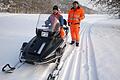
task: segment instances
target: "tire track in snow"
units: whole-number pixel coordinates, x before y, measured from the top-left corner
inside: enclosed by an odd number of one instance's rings
[[[65,67],[66,68],[65,71],[67,68],[68,72],[66,72],[67,76],[63,74],[64,78],[63,76],[61,79],[58,80],[80,80],[80,74],[81,60],[81,51],[80,47],[76,48],[78,47],[74,48],[74,49],[71,54],[72,56],[68,59],[72,59],[68,61],[71,61],[71,63],[69,62],[66,63],[70,63],[69,66],[69,68]],[[82,29],[81,33],[82,34],[86,31],[86,27],[83,27],[83,31]],[[84,36],[80,36],[82,37]],[[85,24],[84,23],[84,25],[85,25]]]
[[[76,47],[75,46],[74,50],[70,51],[70,56],[67,56],[68,59],[65,61],[65,64],[63,68],[60,72],[62,74],[60,74],[58,79],[55,80],[80,80],[80,74],[81,60],[81,50],[79,46],[78,48]],[[86,30],[87,27],[83,27],[81,31],[81,34],[83,34]],[[80,37],[85,37],[83,35]],[[66,49],[69,50],[71,49]],[[82,39],[81,41],[83,41]]]
[[[74,63],[72,65],[72,69],[71,74],[72,74],[69,79],[70,80],[80,80],[80,69],[81,59],[80,48],[77,48],[77,46],[74,52],[74,56],[75,54],[74,59]]]
[[[89,28],[88,33],[87,37],[88,35],[87,43],[88,41],[88,58],[89,72],[89,80],[98,80],[97,70],[96,63],[94,50],[91,37],[90,34],[91,30],[93,26],[94,25],[90,25]]]
[[[62,58],[61,59],[60,63],[58,67],[60,67],[60,64],[62,64],[62,69],[60,70],[60,74],[58,76],[55,80],[68,80],[68,79],[70,76],[70,74],[67,74],[71,72],[70,68],[71,70],[71,66],[69,65],[73,64],[73,60],[75,60],[73,58],[74,54],[73,53],[75,49],[73,46],[69,45],[66,50],[65,53],[64,53]]]
[[[81,61],[80,76],[80,80],[98,80],[97,71],[95,60],[94,52],[92,44],[91,36],[90,35],[90,31],[92,26],[88,23],[86,21],[86,25],[82,26],[86,28],[83,28],[81,35],[81,45],[80,43],[81,51]]]
[[[71,70],[70,74],[71,74],[68,80],[80,80],[80,76],[81,70],[80,72],[81,62],[81,46],[79,47],[77,49],[77,46],[73,52],[74,54],[73,59],[74,57],[73,62],[73,64],[71,64]],[[81,31],[81,37],[85,37],[82,35],[85,31],[86,29],[86,27],[83,27]],[[80,42],[80,44],[82,40],[83,41],[82,39]],[[84,25],[85,25],[85,24],[84,23]],[[69,73],[68,72],[68,74],[69,74]]]
[[[71,51],[70,48],[68,48],[66,49],[67,53],[66,51],[67,54],[69,52],[70,54],[66,56],[63,60],[61,58],[62,62],[64,62],[63,68],[61,69],[60,74],[59,74],[57,79],[54,80],[98,80],[97,75],[97,70],[95,60],[94,52],[92,44],[91,36],[90,35],[90,31],[91,27],[89,23],[88,25],[87,21],[86,24],[85,22],[83,26],[82,24],[81,33],[80,47],[76,48],[78,47],[73,48],[75,49]]]
[[[81,51],[83,47],[82,48],[81,46],[83,46],[84,38],[86,36],[84,36],[86,32],[87,27],[85,23],[84,25],[86,27],[82,27],[81,34],[81,39],[80,44],[81,42],[80,46],[80,47],[76,48],[78,47],[74,48],[74,50],[72,50],[72,52],[70,56],[69,55],[67,60],[68,61],[66,61],[64,66],[61,72],[60,73],[62,74],[60,74],[58,79],[55,80],[80,80],[81,70],[81,56],[82,58],[81,54],[82,52]],[[89,78],[87,76],[89,75],[87,75],[86,78]],[[87,38],[86,41],[87,43]]]
[[[80,70],[81,66],[81,57],[82,59],[81,53],[82,49],[81,51],[81,45],[80,47],[76,47],[74,51],[73,52],[74,56],[73,57],[73,64],[71,64],[71,72],[67,74],[70,74],[70,78],[69,76],[68,80],[80,80],[81,68]],[[81,39],[80,42],[81,44],[84,40],[83,39],[85,31],[86,31],[87,27],[83,27],[81,31],[81,37],[82,41]],[[82,24],[85,25],[87,24]]]
[[[83,28],[81,31],[81,39],[80,43],[81,51],[81,61],[80,74],[80,80],[89,80],[88,67],[88,61],[87,54],[88,56],[87,51],[87,36],[86,38],[87,33],[86,35],[88,29],[88,25],[86,24],[82,26]]]

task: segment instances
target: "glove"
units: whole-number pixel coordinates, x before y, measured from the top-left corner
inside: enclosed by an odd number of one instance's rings
[[[68,26],[70,26],[72,24],[68,22]]]
[[[45,22],[45,27],[49,27],[49,23],[47,19]]]
[[[63,28],[63,26],[60,26],[60,28]]]

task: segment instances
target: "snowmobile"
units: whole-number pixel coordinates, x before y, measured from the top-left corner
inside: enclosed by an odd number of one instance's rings
[[[3,72],[7,73],[11,73],[17,68],[21,67],[24,63],[37,64],[44,64],[53,62],[58,61],[59,63],[60,59],[61,58],[66,46],[66,41],[64,40],[60,37],[60,33],[58,32],[52,32],[48,29],[50,28],[44,27],[39,28],[41,29],[37,28],[36,29],[36,35],[28,42],[24,42],[20,50],[19,58],[19,62],[14,66],[12,67],[8,64],[5,65],[2,69]],[[67,37],[68,29],[67,27],[63,28],[65,29],[66,35]],[[65,21],[64,19],[65,23],[64,25],[66,26],[66,19]]]

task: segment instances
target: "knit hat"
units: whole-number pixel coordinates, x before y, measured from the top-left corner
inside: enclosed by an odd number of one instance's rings
[[[74,3],[79,4],[78,1],[74,1],[73,4],[76,4]]]
[[[57,5],[54,5],[53,8],[53,10],[59,10]]]

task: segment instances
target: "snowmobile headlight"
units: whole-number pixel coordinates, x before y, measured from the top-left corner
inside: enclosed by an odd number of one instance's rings
[[[43,32],[45,31],[41,32],[41,36],[44,37],[48,37],[48,32]]]

